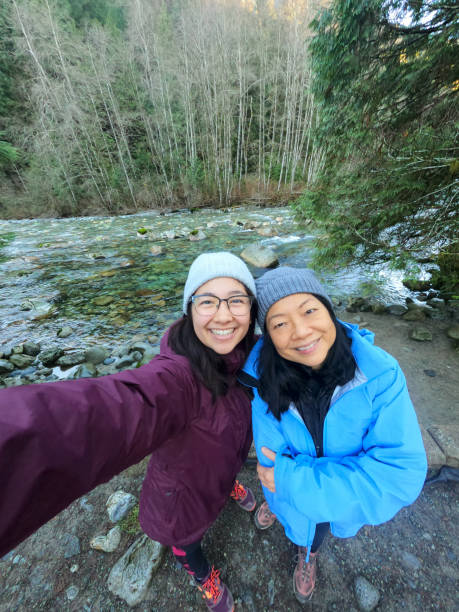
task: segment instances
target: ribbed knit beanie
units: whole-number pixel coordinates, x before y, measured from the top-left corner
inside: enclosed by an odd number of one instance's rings
[[[256,298],[256,289],[254,279],[247,266],[240,258],[229,252],[215,252],[213,253],[204,253],[198,256],[193,262],[190,268],[184,289],[183,307],[183,311],[186,315],[188,304],[191,297],[200,286],[212,279],[220,277],[227,277],[235,279],[244,284]]]
[[[267,272],[255,281],[256,285],[258,306],[258,314],[257,319],[261,330],[264,330],[265,318],[270,308],[273,304],[281,299],[293,294],[300,293],[308,293],[321,296],[328,301],[333,310],[333,306],[331,300],[321,283],[317,279],[313,271],[309,269],[299,269],[286,266],[282,266]]]

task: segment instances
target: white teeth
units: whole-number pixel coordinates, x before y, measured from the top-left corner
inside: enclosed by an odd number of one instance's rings
[[[234,332],[234,328],[230,329],[224,330],[215,329],[211,330],[212,333],[216,335],[222,336],[226,336],[231,334]]]
[[[319,341],[315,341],[306,346],[299,347],[295,350],[303,351],[308,350],[314,346]]]

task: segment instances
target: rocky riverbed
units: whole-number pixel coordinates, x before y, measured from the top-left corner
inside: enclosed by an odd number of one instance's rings
[[[119,475],[74,503],[0,561],[0,610],[4,612],[34,610],[103,612],[127,610],[152,611],[201,610],[205,609],[186,575],[175,568],[171,552],[143,548],[135,512],[144,472],[145,461]],[[320,611],[349,611],[378,609],[382,611],[457,610],[457,584],[459,549],[458,483],[450,480],[426,485],[418,500],[385,525],[365,528],[353,539],[342,540],[329,536],[320,554],[318,586],[310,602],[303,608]],[[453,303],[395,309],[397,314],[377,314],[363,298],[351,301],[339,314],[340,318],[370,328],[376,334],[376,343],[392,353],[401,363],[424,433],[431,474],[447,464],[457,476],[459,424],[457,394],[458,389],[457,312]],[[232,589],[238,610],[257,612],[268,610],[283,612],[303,609],[293,595],[291,585],[294,550],[278,524],[266,532],[256,531],[251,516],[230,502],[204,540],[205,549]],[[64,329],[53,345],[44,347],[35,342],[24,342],[11,346],[0,357],[2,385],[7,386],[61,378],[102,375],[149,361],[158,350],[158,335],[138,335],[122,346],[78,346],[74,336]],[[253,464],[247,464],[240,475],[242,481],[252,486],[259,501],[262,495]],[[120,491],[129,494],[124,507],[129,514],[122,521],[123,507],[113,507],[113,494]],[[123,572],[119,565],[128,550],[130,560],[140,559],[140,569],[129,568]],[[137,578],[133,587],[128,576]],[[422,314],[408,315],[420,309]],[[152,573],[157,560],[159,567]]]

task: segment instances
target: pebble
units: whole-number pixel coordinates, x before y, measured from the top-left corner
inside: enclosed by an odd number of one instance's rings
[[[64,557],[67,558],[80,554],[80,543],[78,537],[71,534],[65,533],[67,534],[63,534],[62,541],[63,546],[64,544]]]
[[[379,591],[365,578],[362,576],[358,576],[355,581],[355,591],[358,605],[362,612],[370,612],[378,605],[380,597]]]
[[[103,364],[105,365],[109,365],[113,364],[116,360],[116,359],[112,357],[107,357],[109,358],[104,359]]]
[[[96,536],[91,539],[90,544],[91,548],[105,552],[114,552],[117,548],[120,542],[121,538],[121,530],[119,526],[114,526],[106,535],[102,535]]]
[[[421,561],[417,557],[410,553],[406,551],[401,551],[401,562],[404,567],[408,570],[413,571],[418,571],[421,567]]]
[[[425,369],[423,373],[430,377],[436,377],[436,375],[437,375],[435,370]]]
[[[67,599],[70,601],[74,600],[77,597],[79,590],[75,585],[71,585],[71,586],[67,588],[66,593]]]

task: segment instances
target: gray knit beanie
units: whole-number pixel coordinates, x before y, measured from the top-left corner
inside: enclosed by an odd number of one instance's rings
[[[321,296],[327,300],[333,309],[333,306],[330,298],[322,285],[317,279],[313,271],[309,269],[301,269],[282,266],[267,272],[255,281],[256,283],[258,307],[258,314],[257,319],[261,330],[264,330],[265,318],[270,308],[273,304],[281,299],[293,294],[300,293],[311,293]]]
[[[186,315],[188,304],[191,297],[200,286],[212,279],[220,277],[227,277],[235,279],[244,284],[256,298],[256,289],[254,279],[247,266],[240,258],[229,252],[216,252],[214,253],[204,253],[198,256],[193,262],[190,268],[184,289],[183,307],[183,311]]]

